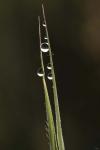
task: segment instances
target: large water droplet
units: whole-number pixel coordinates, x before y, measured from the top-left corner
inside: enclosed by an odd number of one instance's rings
[[[51,80],[53,79],[52,74],[53,73],[49,73],[47,77],[50,81]]]
[[[37,72],[37,74],[39,77],[43,77],[44,75],[42,68],[39,68]]]
[[[52,68],[51,64],[49,63],[48,62],[47,69],[49,70],[53,69]]]
[[[49,48],[48,43],[41,43],[41,51],[44,52],[48,52],[49,50]]]

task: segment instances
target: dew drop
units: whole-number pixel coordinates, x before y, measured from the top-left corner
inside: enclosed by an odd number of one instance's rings
[[[48,39],[45,35],[44,39],[47,40]]]
[[[49,73],[47,77],[50,81],[51,80],[53,79],[52,74],[53,73]]]
[[[53,69],[52,68],[50,63],[48,63],[47,68],[49,70]]]
[[[45,23],[41,24],[45,27],[46,27],[46,24]]]
[[[41,51],[44,52],[48,52],[49,50],[49,48],[48,43],[42,43],[41,46]]]
[[[43,75],[43,71],[42,68],[39,68],[37,72],[37,74],[39,77],[43,77],[44,73]]]

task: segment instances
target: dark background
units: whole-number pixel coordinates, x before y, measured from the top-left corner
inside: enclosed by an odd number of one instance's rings
[[[100,10],[99,8],[100,4],[99,0],[80,0],[45,0],[44,4],[48,27],[52,50],[54,53],[53,57],[57,82],[58,91],[64,138],[66,149],[71,150],[97,150],[100,145],[100,40]],[[45,111],[43,87],[40,79],[35,75],[40,64],[39,49],[38,26],[38,21],[37,17],[41,14],[41,0],[1,0],[0,3],[0,150],[45,150],[49,149],[47,140],[45,134]]]

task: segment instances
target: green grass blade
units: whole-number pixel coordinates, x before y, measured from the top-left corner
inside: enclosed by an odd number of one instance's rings
[[[58,150],[57,146],[56,135],[54,123],[52,111],[51,107],[50,100],[47,87],[45,77],[45,72],[44,67],[43,58],[41,50],[40,51],[41,66],[44,74],[42,78],[44,90],[45,98],[46,113],[48,125],[49,143],[50,141],[50,150]],[[38,18],[39,20],[39,32],[40,44],[41,46],[41,38],[40,23],[40,18]]]
[[[48,130],[49,138],[50,146],[50,150],[58,150],[57,147],[56,137],[54,124],[52,112],[50,102],[48,93],[46,83],[44,77],[43,79],[43,83],[44,89],[45,99],[46,111],[48,126]]]
[[[64,144],[62,131],[61,124],[60,114],[59,107],[58,98],[57,89],[55,76],[53,62],[51,48],[49,38],[47,26],[45,15],[44,11],[44,7],[42,3],[42,6],[43,14],[45,25],[46,23],[46,33],[48,41],[49,49],[50,61],[52,69],[51,72],[52,70],[53,81],[52,79],[53,83],[53,88],[54,100],[55,108],[56,122],[56,127],[57,139],[59,150],[65,150],[65,148]]]

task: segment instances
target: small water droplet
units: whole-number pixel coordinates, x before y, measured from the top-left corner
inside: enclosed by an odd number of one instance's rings
[[[42,68],[39,68],[37,72],[37,74],[39,77],[43,77],[44,74]]]
[[[44,39],[47,40],[48,39],[45,35]]]
[[[46,27],[46,24],[45,23],[41,24],[45,27]]]
[[[49,50],[49,48],[48,43],[41,43],[41,51],[44,52],[48,52]]]
[[[49,73],[47,77],[50,81],[51,80],[53,79],[52,74],[53,73]]]
[[[48,63],[47,68],[49,70],[53,69],[52,68],[50,63]]]

